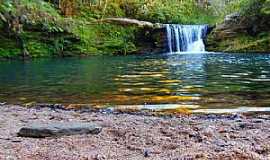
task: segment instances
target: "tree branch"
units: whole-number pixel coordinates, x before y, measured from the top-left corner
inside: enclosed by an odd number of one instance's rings
[[[3,14],[1,13],[0,12],[0,17],[1,21],[6,22],[7,22],[7,20]]]

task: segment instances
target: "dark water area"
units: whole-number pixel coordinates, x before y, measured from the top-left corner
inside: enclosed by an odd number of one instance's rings
[[[110,106],[117,105],[140,105],[141,108],[156,109],[164,109],[187,108],[199,112],[269,111],[270,111],[270,54],[242,54],[204,53],[202,54],[180,54],[116,56],[105,56],[84,58],[44,59],[39,59],[27,61],[0,61],[0,102],[18,103],[22,104],[31,102],[46,103],[79,104],[85,104],[106,105]]]

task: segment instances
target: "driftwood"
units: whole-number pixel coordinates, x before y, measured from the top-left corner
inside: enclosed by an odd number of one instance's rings
[[[137,19],[121,18],[107,18],[100,21],[103,22],[104,22],[117,24],[125,26],[136,26],[146,28],[162,28],[162,25],[158,23],[153,23],[145,21],[135,20]]]

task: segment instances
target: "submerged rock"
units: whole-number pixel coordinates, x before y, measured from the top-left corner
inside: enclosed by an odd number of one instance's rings
[[[74,122],[54,122],[52,123],[47,124],[41,123],[35,123],[30,125],[26,127],[21,128],[18,133],[18,136],[23,137],[40,138],[51,137],[55,137],[67,135],[89,134],[98,134],[101,132],[102,128],[102,127],[92,123]]]

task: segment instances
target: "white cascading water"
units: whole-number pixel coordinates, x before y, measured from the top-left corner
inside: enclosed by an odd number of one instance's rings
[[[167,37],[167,41],[168,49],[170,53],[177,52],[205,52],[205,46],[203,40],[206,36],[208,28],[208,26],[206,25],[184,25],[170,24],[166,24]]]

